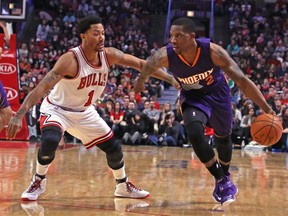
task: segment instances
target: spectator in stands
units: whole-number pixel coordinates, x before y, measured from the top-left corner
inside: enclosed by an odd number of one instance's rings
[[[138,109],[138,105],[141,101],[141,99],[140,94],[136,94],[134,90],[132,88],[128,93],[130,101],[134,102],[137,109]]]
[[[124,117],[124,121],[127,122],[127,120],[131,119],[135,114],[135,113],[139,111],[136,108],[135,102],[134,102],[130,100],[129,101],[129,97],[127,94],[128,100],[128,106],[126,110],[125,109]]]
[[[122,127],[124,122],[123,123],[124,117],[124,111],[122,110],[122,106],[120,102],[118,101],[116,101],[114,107],[114,108],[110,113],[110,120],[112,124],[112,129],[114,133],[117,137],[122,137],[123,133]]]
[[[126,124],[123,128],[124,134],[122,139],[122,143],[125,144],[133,145],[137,145],[141,144],[141,142],[145,127],[145,122],[141,119],[141,115],[139,111],[133,110],[135,111],[128,114],[130,115],[126,115],[126,116],[125,120]]]
[[[146,109],[149,109],[149,103],[150,105],[149,98],[148,100],[146,96],[142,96],[141,99],[141,100],[138,106],[138,110],[142,112],[143,111]]]
[[[49,24],[48,24],[46,19],[43,19],[41,23],[38,25],[36,35],[36,39],[37,37],[36,41],[45,41],[49,32],[49,28],[50,28]]]
[[[186,129],[184,123],[183,116],[181,108],[180,99],[180,97],[178,96],[175,102],[175,109],[173,111],[175,119],[175,121],[179,122],[180,124],[179,137],[178,141],[180,146],[182,144],[180,143],[187,144],[188,140],[187,139]]]
[[[119,101],[122,105],[124,101],[125,92],[123,91],[123,87],[122,85],[118,85],[117,88],[113,94],[113,98],[117,99],[117,101]]]
[[[20,74],[27,73],[31,70],[31,64],[29,62],[28,57],[21,57],[20,55],[20,62],[19,64]]]
[[[151,95],[150,97],[150,101],[153,100],[155,105],[155,109],[159,110],[160,112],[160,105],[158,99],[156,95]]]
[[[143,112],[145,114],[151,119],[154,125],[154,132],[157,133],[158,133],[159,126],[158,123],[160,115],[160,111],[159,110],[155,108],[155,101],[151,100],[150,100],[149,104],[149,108],[148,109],[144,109]]]
[[[255,113],[254,108],[250,108],[248,111],[248,114],[244,115],[241,120],[240,127],[241,127],[243,132],[242,134],[244,138],[245,145],[249,144],[249,143],[251,140],[251,136],[250,129],[253,122],[256,116],[255,117]]]
[[[275,103],[275,106],[272,107],[276,115],[281,116],[282,114],[283,107],[284,108],[287,106],[282,106],[282,103],[280,99],[280,95],[278,100],[277,98],[274,103]]]
[[[232,56],[236,56],[237,55],[239,51],[239,47],[235,40],[233,38],[230,43],[229,45],[228,43],[227,49],[226,49],[228,53]]]
[[[129,97],[130,96],[125,94],[123,98],[123,102],[122,100],[123,103],[121,104],[122,106],[122,110],[125,112],[129,110],[130,101]],[[120,101],[116,99],[116,100],[120,102]]]
[[[76,18],[72,11],[70,11],[64,16],[63,21],[64,23],[67,22],[72,25],[72,24],[76,22]]]
[[[180,128],[179,127],[179,123],[177,122],[175,122],[175,117],[173,112],[171,111],[165,115],[164,119],[165,120],[161,122],[159,128],[159,137],[158,139],[159,145],[166,146],[176,146],[178,145],[177,140],[178,142]]]
[[[171,104],[168,102],[166,102],[162,107],[161,112],[160,110],[159,122],[157,123],[162,124],[160,123],[164,124],[165,120],[165,118],[166,114],[167,114],[172,111]]]
[[[28,58],[28,53],[29,51],[26,43],[22,43],[20,49],[19,48],[19,53],[20,57],[22,57],[24,59]]]
[[[110,99],[109,99],[104,102],[104,106],[103,108],[104,112],[102,116],[102,117],[106,123],[107,123],[109,127],[112,127],[112,123],[113,124],[111,120],[111,113],[114,109],[114,101]]]
[[[87,0],[81,0],[81,2],[78,6],[77,13],[77,17],[80,18],[86,17],[88,14],[89,6],[86,1]]]

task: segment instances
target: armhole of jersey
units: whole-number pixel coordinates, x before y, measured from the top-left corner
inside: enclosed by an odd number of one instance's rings
[[[67,52],[72,52],[76,58],[77,64],[77,74],[72,78],[71,79],[63,77],[65,78],[63,79],[70,80],[75,79],[79,76],[80,72],[80,67],[81,69],[80,64],[81,64],[78,56],[75,50],[71,49]]]

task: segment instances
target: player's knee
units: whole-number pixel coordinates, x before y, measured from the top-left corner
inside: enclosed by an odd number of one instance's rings
[[[123,155],[123,154],[120,142],[118,142],[113,138],[112,138],[107,141],[101,144],[97,145],[98,149],[99,148],[106,153],[107,162],[109,167],[112,169],[118,169],[122,168],[124,164]]]
[[[214,136],[214,141],[217,147],[223,148],[226,149],[231,147],[229,146],[232,146],[231,136],[229,134],[228,136],[222,137]]]
[[[55,152],[60,141],[62,137],[62,133],[61,129],[55,126],[49,126],[42,129],[41,141],[41,145],[39,150],[38,153],[38,162],[43,165],[50,164],[53,160],[55,157]]]
[[[202,123],[198,121],[194,121],[190,123],[186,126],[187,135],[191,144],[196,143],[201,143],[205,140],[204,133],[204,127]]]
[[[198,121],[193,121],[186,126],[188,138],[193,147],[193,149],[196,154],[202,163],[206,163],[215,157],[215,154],[213,149],[209,144],[206,139],[204,135],[204,127],[202,123]]]

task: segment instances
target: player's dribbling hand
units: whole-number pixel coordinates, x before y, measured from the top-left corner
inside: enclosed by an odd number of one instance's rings
[[[20,130],[22,126],[22,118],[18,117],[19,116],[15,116],[13,117],[12,117],[7,127],[6,132],[6,138],[10,140],[14,139],[16,135]]]
[[[267,114],[276,115],[276,112],[274,110],[270,109],[267,113]]]

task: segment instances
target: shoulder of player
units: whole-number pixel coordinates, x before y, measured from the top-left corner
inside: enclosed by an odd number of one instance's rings
[[[74,53],[72,52],[67,52],[62,55],[55,64],[53,68],[57,73],[62,75],[64,76],[66,75],[73,76],[77,73],[78,67],[78,62]]]
[[[213,61],[216,65],[220,65],[216,63],[221,63],[225,65],[224,63],[226,62],[227,64],[229,61],[230,57],[226,50],[220,46],[214,43],[210,43],[210,51],[211,57]]]

